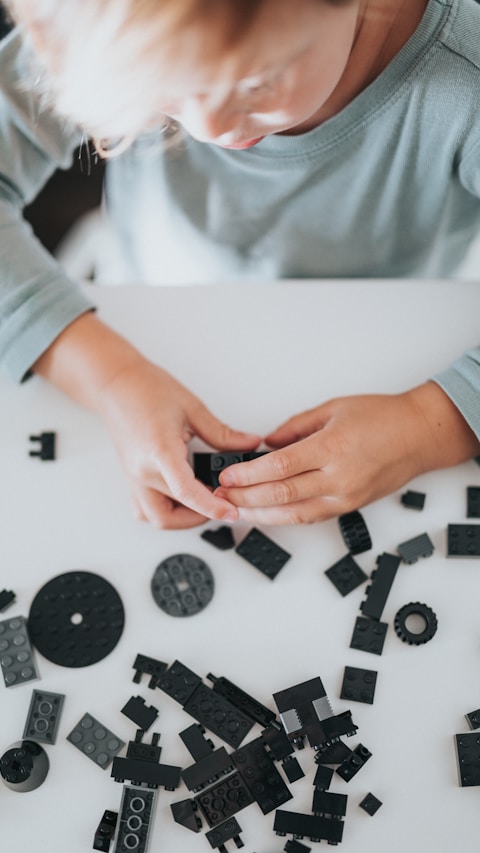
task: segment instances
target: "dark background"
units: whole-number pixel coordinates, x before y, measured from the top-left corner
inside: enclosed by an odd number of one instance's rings
[[[61,239],[75,221],[89,210],[98,206],[101,200],[104,170],[104,163],[93,155],[88,159],[84,152],[81,158],[76,155],[71,170],[57,170],[36,200],[25,209],[25,217],[31,224],[36,234],[49,251],[53,251]],[[3,7],[0,2],[0,40],[11,30],[11,24]]]

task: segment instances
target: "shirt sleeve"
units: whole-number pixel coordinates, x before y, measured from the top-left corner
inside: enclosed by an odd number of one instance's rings
[[[16,30],[0,43],[0,365],[16,382],[26,378],[33,363],[71,322],[93,307],[77,283],[72,281],[34,236],[30,227],[22,218],[22,210],[36,195],[57,167],[66,168],[71,164],[73,152],[82,141],[82,133],[64,122],[42,103],[27,82],[25,51],[20,33]]]

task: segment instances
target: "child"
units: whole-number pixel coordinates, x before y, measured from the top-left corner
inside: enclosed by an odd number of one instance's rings
[[[57,164],[65,166],[83,135],[93,136],[100,151],[111,154],[106,196],[125,251],[126,275],[133,281],[187,282],[292,277],[445,276],[455,269],[480,225],[480,7],[472,0],[102,0],[8,0],[12,15],[21,28],[4,42],[0,51],[1,111],[0,177],[1,299],[0,350],[5,368],[16,380],[37,372],[101,415],[110,432],[131,483],[136,515],[162,527],[189,527],[210,518],[275,524],[313,522],[347,512],[397,489],[422,472],[459,463],[480,452],[480,348],[468,352],[440,376],[400,395],[360,396],[333,400],[293,418],[265,437],[274,452],[226,470],[214,495],[194,479],[187,458],[187,441],[196,434],[214,448],[252,450],[261,439],[221,424],[192,393],[97,319],[91,305],[33,239],[19,218],[19,209],[32,198]]]

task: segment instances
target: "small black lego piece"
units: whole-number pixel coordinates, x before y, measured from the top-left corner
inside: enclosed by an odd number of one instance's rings
[[[193,724],[188,727],[179,733],[179,735],[192,757],[196,762],[212,753],[214,749],[214,745],[211,739],[205,738],[205,729],[199,724]]]
[[[313,783],[316,788],[323,791],[327,790],[330,786],[332,780],[334,769],[325,765],[319,764],[317,767]]]
[[[105,853],[109,853],[111,843],[113,840],[118,818],[118,813],[113,811],[105,810],[94,836],[93,849]]]
[[[377,677],[377,672],[370,670],[346,666],[345,668],[340,698],[369,704],[373,704]]]
[[[238,747],[251,729],[254,723],[252,719],[233,705],[220,694],[201,682],[183,705],[185,711],[207,729],[220,737],[232,747]]]
[[[480,557],[480,524],[449,524],[447,530],[447,557]]]
[[[139,696],[130,698],[120,712],[133,721],[138,728],[146,732],[158,717],[158,709],[153,706],[146,706],[145,699]]]
[[[382,803],[376,796],[369,792],[361,801],[359,805],[365,812],[371,816],[375,814],[382,805]]]
[[[252,794],[239,773],[235,772],[212,787],[199,793],[195,800],[209,827],[216,827],[249,805],[254,801]]]
[[[236,548],[235,551],[252,565],[259,570],[270,579],[273,580],[289,559],[291,555],[279,546],[272,540],[256,528],[252,528]]]
[[[206,837],[212,849],[218,849],[220,853],[227,853],[225,845],[228,840],[233,840],[238,849],[244,846],[240,836],[242,829],[234,816],[219,826],[212,829],[206,833]]]
[[[33,690],[31,700],[23,733],[23,738],[32,738],[37,741],[54,744],[56,739],[62,709],[65,696],[62,694]]]
[[[434,550],[434,546],[430,538],[427,533],[424,533],[400,544],[397,547],[398,552],[404,562],[410,565],[415,563],[421,557],[425,558],[431,556]]]
[[[480,709],[476,710],[466,714],[465,717],[469,726],[470,730],[474,730],[480,728]]]
[[[232,756],[227,753],[224,747],[221,747],[196,760],[194,764],[187,767],[181,771],[181,776],[187,788],[192,791],[197,792],[217,781],[220,777],[224,776],[234,770],[234,766]]]
[[[284,853],[311,853],[311,848],[305,845],[294,839],[286,842],[284,849]]]
[[[14,791],[23,792],[29,792],[38,788],[46,778],[49,768],[49,762],[46,752],[40,744],[30,740],[23,740],[12,745],[0,758],[0,777],[6,786]]]
[[[274,712],[264,706],[232,682],[223,676],[217,677],[210,673],[206,677],[212,682],[214,691],[225,697],[232,704],[238,708],[255,722],[259,723],[262,727],[267,727],[275,718]]]
[[[467,488],[467,512],[466,514],[468,518],[480,518],[480,486],[471,486]]]
[[[155,811],[157,796],[157,791],[139,787],[125,785],[123,789],[119,815],[114,841],[114,853],[123,853],[123,851],[135,851],[135,853],[146,853]]]
[[[288,756],[282,763],[282,767],[289,782],[292,783],[305,776],[305,774],[299,763],[297,758],[292,756]]]
[[[313,749],[317,750],[344,735],[353,735],[358,729],[352,721],[350,712],[334,715],[324,688],[321,679],[317,677],[277,693],[273,697],[279,711],[282,724],[289,739],[299,748],[303,748],[305,736]]]
[[[339,740],[317,751],[315,758],[315,762],[320,765],[341,765],[352,753],[352,751],[343,741]]]
[[[160,689],[178,702],[183,706],[201,682],[201,677],[183,665],[180,661],[176,660],[166,671],[159,680],[157,685]]]
[[[465,734],[458,734],[454,735],[455,741],[459,785],[462,787],[475,786],[480,786],[480,739],[477,732],[470,732]]]
[[[170,806],[174,820],[181,825],[190,830],[197,833],[201,830],[202,826],[201,820],[198,816],[198,806],[195,800],[191,799],[187,799],[172,803],[171,802]]]
[[[252,460],[264,455],[267,451],[253,452],[235,451],[213,452],[212,453],[204,452],[193,453],[193,468],[195,477],[206,485],[214,489],[220,485],[219,476],[222,471],[230,465]]]
[[[359,511],[355,511],[339,516],[338,520],[341,533],[350,554],[355,555],[370,550],[372,547],[371,537],[363,517]]]
[[[57,576],[45,584],[36,595],[30,608],[28,628],[32,644],[49,660],[61,666],[77,668],[90,665],[104,659],[118,643],[123,631],[125,618],[123,604],[116,590],[107,580],[93,573],[82,571],[74,571]]]
[[[153,733],[151,745],[142,743],[143,730],[138,730],[134,741],[129,742],[126,758],[114,757],[111,775],[117,782],[124,782],[126,778],[134,785],[145,785],[150,788],[157,788],[161,786],[170,791],[175,790],[180,783],[181,768],[174,766],[159,763],[161,749],[158,745],[159,735]]]
[[[235,543],[231,526],[224,525],[214,530],[208,529],[200,534],[202,539],[222,551],[232,549],[235,547]]]
[[[408,508],[419,510],[423,510],[426,498],[426,494],[421,492],[409,490],[401,495],[401,501],[402,505]]]
[[[232,756],[235,765],[255,800],[264,814],[268,814],[276,808],[289,800],[292,796],[265,747],[263,740],[259,737],[234,752]]]
[[[294,747],[287,735],[284,728],[276,721],[274,721],[262,731],[261,736],[264,743],[268,748],[274,760],[278,761],[282,761],[294,752]]]
[[[342,777],[348,783],[362,768],[372,755],[368,749],[360,743],[343,762],[340,766],[336,768],[336,773]]]
[[[274,825],[273,830],[279,835],[292,834],[295,839],[301,839],[307,837],[313,842],[325,840],[330,844],[337,844],[341,842],[343,834],[344,822],[336,818],[327,818],[313,815],[277,810],[275,814]]]
[[[350,553],[340,560],[325,571],[325,574],[338,590],[342,596],[345,596],[367,580],[367,574],[360,568]]]
[[[402,641],[412,645],[421,645],[426,643],[432,639],[437,630],[438,624],[436,615],[432,609],[425,604],[418,602],[414,602],[405,605],[399,609],[394,618],[394,628],[397,635]],[[420,616],[424,626],[420,632],[414,632],[407,627],[407,619],[411,616]]]
[[[212,599],[214,591],[214,578],[210,569],[204,561],[197,557],[189,554],[175,554],[162,561],[156,568],[151,584],[151,589],[153,597],[159,608],[169,615],[176,617],[184,617],[194,615],[202,611]]]
[[[142,673],[150,676],[150,680],[147,686],[151,689],[155,689],[161,676],[166,672],[168,665],[165,663],[144,655],[138,654],[133,665],[135,672],[133,680],[137,684],[141,682]]]
[[[11,687],[39,678],[33,650],[30,642],[26,619],[22,616],[0,621],[0,665],[6,687]]]
[[[371,653],[381,655],[383,650],[385,640],[388,627],[388,623],[383,622],[362,616],[357,616],[350,645],[350,648],[352,648]]]
[[[372,583],[366,589],[366,597],[360,606],[363,615],[379,621],[380,620],[400,562],[400,558],[394,555],[384,553],[377,557],[376,563],[377,567],[372,573],[371,578]]]
[[[124,742],[89,714],[85,714],[70,733],[66,739],[96,764],[105,770],[112,760],[124,746]]]
[[[39,442],[39,448],[36,450],[29,450],[29,457],[38,457],[42,461],[48,461],[55,460],[56,456],[56,432],[43,432],[38,435],[30,435],[29,438],[30,442]]]
[[[315,788],[313,796],[312,811],[314,814],[322,817],[330,816],[337,819],[345,818],[347,806],[347,795],[325,791]]]
[[[16,596],[14,592],[10,591],[4,590],[0,592],[0,612],[7,610],[9,606],[11,606],[15,602]]]

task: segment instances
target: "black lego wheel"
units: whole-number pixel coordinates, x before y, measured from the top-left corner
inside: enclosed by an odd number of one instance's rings
[[[105,658],[117,644],[123,631],[125,619],[123,604],[117,592],[109,582],[96,574],[83,571],[77,571],[59,575],[48,582],[37,594],[31,606],[28,622],[29,635],[33,644],[44,657],[60,666],[73,667],[88,666]]]
[[[371,549],[372,543],[369,532],[363,517],[359,511],[354,511],[339,516],[338,521],[343,538],[350,554],[354,555],[362,553]]]
[[[412,645],[420,645],[424,644],[433,638],[437,630],[438,624],[436,615],[430,607],[422,603],[417,602],[407,604],[400,608],[396,614],[394,620],[394,628],[397,635],[402,641]],[[412,615],[417,615],[421,616],[425,623],[425,627],[423,631],[417,633],[409,630],[406,625],[407,618]]]

